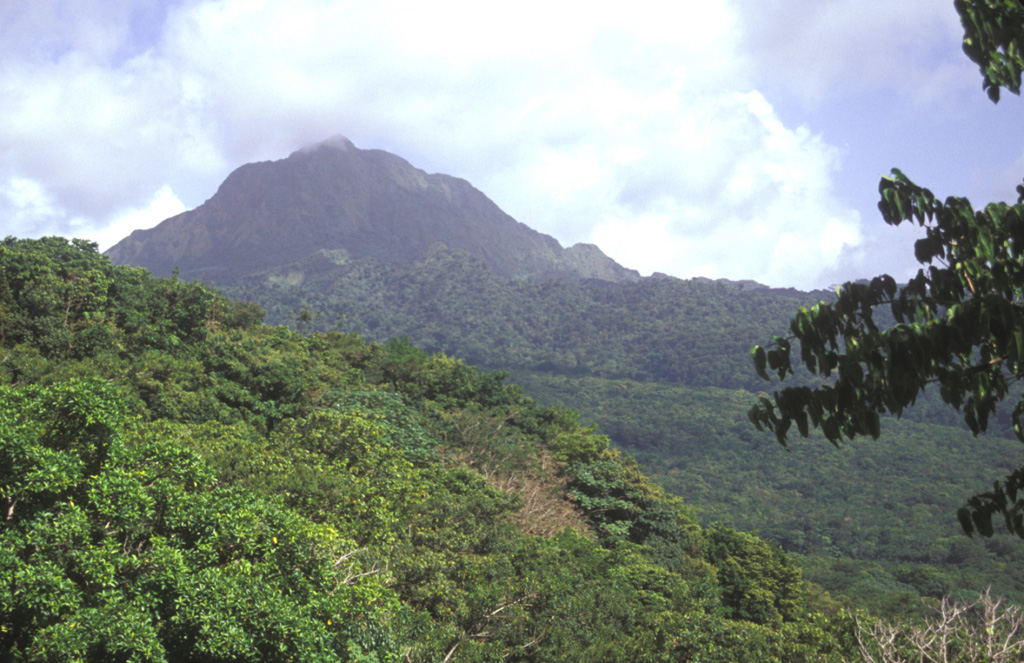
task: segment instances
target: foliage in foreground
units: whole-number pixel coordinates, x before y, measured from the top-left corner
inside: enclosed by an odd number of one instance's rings
[[[679,499],[667,495],[569,410],[539,406],[496,374],[485,374],[443,355],[429,356],[403,341],[376,346],[349,334],[301,334],[260,324],[260,310],[224,299],[203,287],[111,265],[89,243],[52,238],[0,243],[0,603],[0,658],[17,661],[305,660],[372,661],[697,661],[837,660],[853,650],[852,622],[819,597],[812,606],[798,571],[775,545],[727,529],[703,530]]]

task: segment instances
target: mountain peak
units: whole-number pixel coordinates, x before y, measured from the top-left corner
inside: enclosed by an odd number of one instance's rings
[[[231,173],[211,199],[196,209],[171,218],[152,229],[136,231],[106,252],[115,263],[143,266],[158,275],[169,274],[176,266],[183,277],[228,284],[253,273],[296,261],[323,249],[343,249],[355,259],[368,258],[391,264],[409,262],[438,242],[476,256],[502,277],[517,279],[572,279],[595,278],[614,281],[637,281],[639,274],[614,262],[595,247],[564,249],[554,238],[540,233],[513,219],[464,179],[421,171],[396,155],[380,150],[363,150],[341,135],[301,148],[284,160],[246,164]]]
[[[323,149],[335,149],[343,151],[355,150],[357,149],[349,139],[341,134],[337,134],[324,140],[306,145],[292,153],[290,157],[301,154],[317,151]]]

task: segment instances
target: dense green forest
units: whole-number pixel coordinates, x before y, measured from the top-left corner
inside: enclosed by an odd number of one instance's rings
[[[629,284],[594,280],[547,282],[514,281],[500,277],[470,255],[438,245],[416,260],[402,265],[350,259],[344,251],[321,252],[304,261],[253,276],[224,292],[261,303],[272,321],[307,330],[346,329],[380,341],[406,335],[416,347],[449,353],[481,366],[510,371],[515,382],[540,401],[570,407],[638,460],[643,471],[669,492],[684,498],[704,525],[719,524],[764,536],[793,554],[808,576],[834,596],[884,612],[898,612],[922,598],[992,587],[1024,601],[1021,547],[1003,536],[978,542],[964,537],[954,515],[966,499],[1016,465],[1019,453],[1008,415],[993,420],[985,443],[973,439],[955,412],[933,393],[925,393],[903,420],[887,423],[885,441],[858,440],[838,451],[818,440],[783,450],[772,435],[757,433],[745,415],[767,384],[757,376],[749,359],[750,346],[785,328],[797,307],[833,298],[835,293],[771,289],[754,283],[653,277]],[[816,384],[805,372],[799,379]]]
[[[885,438],[861,440],[837,449],[817,438],[784,448],[754,431],[745,415],[753,397],[746,391],[589,378],[577,379],[539,374],[516,374],[515,381],[547,402],[570,403],[631,451],[654,481],[690,504],[699,504],[699,519],[757,532],[781,545],[803,569],[806,576],[833,594],[886,613],[916,601],[916,596],[937,597],[992,586],[1024,604],[1024,548],[1016,538],[1004,533],[989,539],[964,537],[955,512],[976,490],[1019,459],[1019,442],[1006,439],[976,440],[968,430],[912,421],[887,421]]]
[[[784,327],[797,306],[817,301],[828,294],[772,289],[750,282],[700,279],[652,278],[630,283],[595,280],[569,281],[520,281],[503,278],[468,253],[436,245],[411,263],[385,263],[369,259],[351,260],[344,251],[322,251],[297,263],[250,276],[238,285],[221,287],[231,297],[258,302],[267,309],[268,322],[303,325],[323,331],[333,328],[348,329],[378,340],[406,335],[417,347],[454,354],[471,364],[511,371],[536,371],[575,376],[583,375],[707,386],[761,388],[764,383],[751,369],[747,351],[768,329]]]
[[[854,618],[806,580],[777,545],[723,526],[704,528],[681,499],[666,493],[569,409],[539,404],[502,378],[440,353],[428,354],[405,341],[369,343],[353,333],[302,333],[262,323],[259,307],[226,299],[200,284],[154,278],[142,269],[114,266],[85,241],[5,239],[0,246],[0,607],[0,659],[18,661],[318,660],[361,661],[837,661],[854,655]]]

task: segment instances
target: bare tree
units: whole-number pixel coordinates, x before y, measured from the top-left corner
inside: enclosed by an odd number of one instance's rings
[[[976,600],[972,601],[945,599],[935,609],[934,614],[915,624],[878,621],[867,622],[858,620],[857,639],[861,655],[866,663],[1019,663],[1024,660],[1024,610],[1002,598],[992,596],[989,589]]]

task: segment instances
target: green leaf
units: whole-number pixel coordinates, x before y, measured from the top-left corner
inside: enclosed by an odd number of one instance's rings
[[[973,525],[970,510],[966,507],[962,507],[957,510],[957,517],[964,533],[969,536],[973,537],[974,526]]]
[[[877,439],[880,435],[881,432],[880,427],[880,418],[877,412],[869,412],[866,417],[866,422],[869,433],[873,439]]]
[[[762,378],[766,380],[770,379],[766,371],[766,361],[767,363],[766,353],[763,347],[759,345],[755,345],[750,351],[755,367],[756,373]]]
[[[975,510],[971,512],[971,518],[975,527],[982,536],[989,538],[993,535],[992,514],[990,513]]]
[[[800,412],[796,414],[795,418],[799,432],[802,437],[808,437],[809,433],[808,420],[807,412]]]

